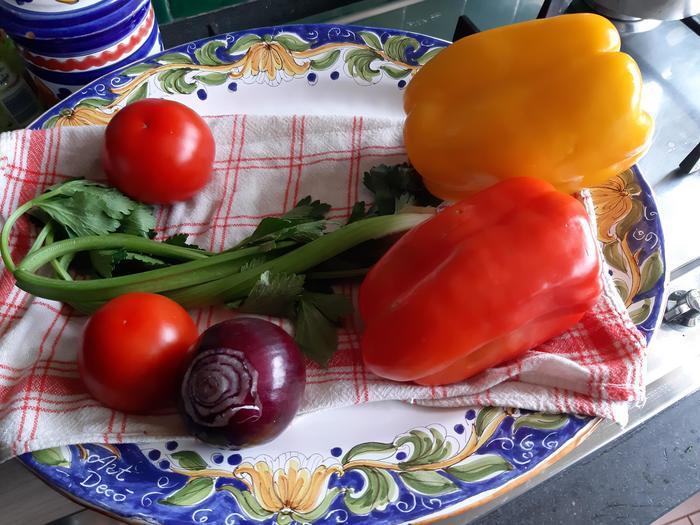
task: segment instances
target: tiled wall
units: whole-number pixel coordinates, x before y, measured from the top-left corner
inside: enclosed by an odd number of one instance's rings
[[[166,23],[178,19],[196,15],[244,2],[245,0],[152,0],[159,23]]]

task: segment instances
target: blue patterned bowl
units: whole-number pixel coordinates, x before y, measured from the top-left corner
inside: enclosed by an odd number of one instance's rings
[[[68,37],[78,34],[90,34],[117,24],[131,13],[138,1],[126,0],[74,0],[70,1],[50,0],[0,0],[0,13],[2,13],[2,23],[5,30],[14,35],[25,35],[30,32],[33,38],[49,38]]]
[[[71,92],[95,79],[134,61],[143,59],[162,50],[158,26],[149,0],[74,0],[73,4],[54,0],[0,0],[0,15],[3,27],[18,45],[30,71],[38,81],[59,98],[63,98]]]

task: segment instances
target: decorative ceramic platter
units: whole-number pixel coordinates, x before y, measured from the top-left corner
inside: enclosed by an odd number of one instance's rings
[[[85,444],[45,450],[22,456],[24,462],[51,485],[80,502],[131,522],[245,524],[276,523],[395,523],[433,521],[471,508],[510,490],[570,451],[595,428],[598,419],[565,414],[553,415],[498,408],[431,409],[395,402],[381,402],[301,416],[273,443],[238,451],[222,450],[191,441],[130,445]],[[182,101],[204,115],[239,113],[401,115],[402,91],[414,72],[448,43],[441,40],[401,31],[347,26],[312,25],[265,28],[218,36],[175,48],[99,80],[60,103],[36,122],[34,128],[107,123],[117,108],[146,96]],[[649,339],[658,323],[665,282],[663,237],[651,191],[635,168],[594,189],[599,239],[618,288],[636,324]]]

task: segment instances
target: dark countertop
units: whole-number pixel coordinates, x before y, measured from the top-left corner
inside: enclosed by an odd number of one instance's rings
[[[493,525],[516,522],[520,525],[597,524],[649,524],[700,490],[700,391],[683,399],[657,416],[521,496],[472,523],[480,525]]]

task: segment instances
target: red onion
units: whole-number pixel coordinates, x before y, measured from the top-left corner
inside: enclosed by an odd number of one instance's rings
[[[305,383],[305,370],[303,357],[294,340],[279,326],[259,318],[239,317],[213,326],[203,333],[196,344],[196,355],[184,377],[181,390],[180,411],[191,433],[203,441],[233,447],[257,444],[273,439],[287,427],[297,412],[303,396]]]

